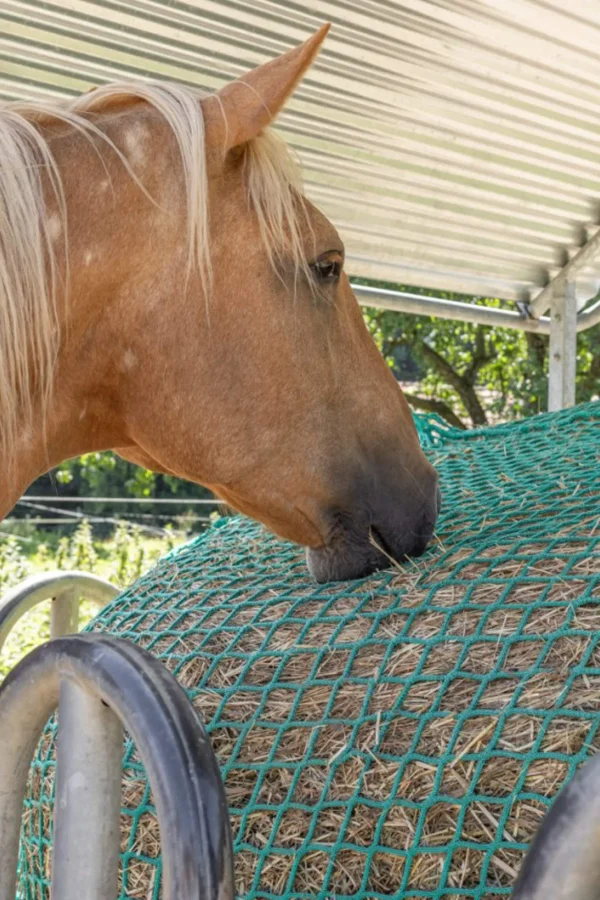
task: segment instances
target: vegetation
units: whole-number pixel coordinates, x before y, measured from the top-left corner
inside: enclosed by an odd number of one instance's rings
[[[405,393],[412,407],[417,410],[436,413],[458,428],[477,427],[496,421],[528,416],[546,409],[548,361],[548,336],[372,309],[365,312],[367,323],[381,351],[393,368],[400,381],[415,383]],[[598,397],[600,381],[600,326],[578,335],[577,402],[584,402]],[[436,292],[436,296],[451,300],[469,301],[492,307],[503,306],[499,300],[467,297],[447,292]],[[428,290],[356,280],[360,282],[427,295]]]
[[[211,493],[203,487],[169,476],[159,475],[138,467],[111,453],[92,452],[77,459],[67,461],[49,475],[39,478],[30,489],[29,494],[52,497],[59,491],[61,497],[77,498],[87,496],[107,499],[101,503],[96,502],[91,509],[82,504],[69,504],[68,509],[96,516],[115,516],[115,505],[110,498],[139,498],[176,500],[181,502],[167,507],[150,502],[142,505],[119,505],[118,514],[131,519],[147,516],[155,524],[165,524],[168,520],[185,519],[180,526],[186,529],[191,528],[189,520],[192,515],[197,519],[198,507],[186,506],[186,500],[211,499]],[[203,515],[208,516],[209,511],[205,507]]]
[[[14,536],[0,541],[0,596],[9,588],[42,571],[79,569],[102,576],[118,586],[125,587],[137,579],[161,557],[183,541],[167,528],[165,538],[144,538],[139,528],[129,526],[125,523],[120,524],[108,539],[94,540],[90,524],[84,520],[71,537],[63,536],[56,539],[49,534],[48,541],[37,543]],[[26,653],[49,636],[50,600],[28,613],[15,628],[0,656],[0,678]],[[82,604],[81,619],[86,622],[93,614],[94,606]]]

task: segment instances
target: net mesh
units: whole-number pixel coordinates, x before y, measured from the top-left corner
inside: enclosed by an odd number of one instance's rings
[[[226,785],[235,840],[236,892],[246,898],[500,897],[510,894],[522,855],[555,794],[596,747],[600,698],[600,476],[600,402],[491,429],[461,433],[432,418],[417,418],[422,442],[441,475],[444,503],[436,544],[418,561],[352,583],[318,586],[309,577],[301,550],[265,534],[261,528],[243,519],[224,520],[202,537],[174,552],[102,611],[91,627],[125,637],[147,648],[173,671],[206,721]],[[120,898],[155,900],[162,895],[158,831],[151,794],[134,747],[127,741],[124,758]],[[38,900],[49,897],[54,724],[49,724],[33,764],[24,815],[17,897]]]

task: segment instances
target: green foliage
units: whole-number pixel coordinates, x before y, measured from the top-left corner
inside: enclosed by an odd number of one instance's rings
[[[29,545],[15,537],[0,540],[0,596],[8,589],[18,584],[28,577],[43,571],[79,569],[102,576],[122,588],[130,585],[179,542],[170,528],[163,538],[146,539],[138,528],[121,522],[108,540],[94,540],[89,522],[84,519],[71,537],[62,537],[54,549],[46,543],[36,546],[35,553],[28,555],[25,548]],[[49,636],[50,600],[27,613],[12,632],[0,656],[0,678],[13,667],[20,658]],[[86,622],[96,611],[92,605],[82,604],[81,619]]]
[[[19,621],[11,633],[0,655],[0,683],[5,675],[29,652],[40,644],[49,639],[50,635],[50,614],[49,609],[50,601],[47,603],[41,604],[30,611]]]
[[[64,462],[54,474],[57,481],[63,485],[69,485],[70,490],[66,493],[75,495],[82,494],[108,498],[129,495],[136,498],[146,498],[154,496],[160,496],[165,493],[171,496],[180,490],[178,479],[167,479],[124,460],[111,452],[85,454],[80,458]],[[197,496],[199,492],[201,496],[206,493],[203,489],[190,485],[187,491],[183,490],[184,496]]]
[[[111,452],[93,452],[65,462],[57,469],[37,480],[29,489],[30,494],[52,497],[56,492],[56,485],[60,484],[60,497],[90,497],[106,498],[106,502],[95,502],[92,507],[81,504],[69,504],[68,511],[114,518],[116,509],[110,498],[149,498],[150,502],[141,505],[120,503],[117,510],[123,517],[150,516],[163,527],[170,516],[175,520],[186,519],[178,525],[180,530],[188,529],[190,525],[189,519],[198,515],[198,507],[190,506],[186,508],[186,499],[209,499],[213,496],[208,490],[198,485],[170,476],[164,476],[144,469],[126,461]],[[183,501],[172,506],[151,503],[153,498]],[[197,530],[199,525],[195,524],[190,530]],[[26,530],[18,533],[27,534]]]
[[[22,553],[17,538],[12,537],[0,542],[0,591],[4,591],[7,587],[11,587],[24,579],[27,575],[31,574],[28,560]]]
[[[94,539],[89,521],[84,519],[71,537],[61,537],[55,549],[44,543],[37,545],[34,553],[27,554],[27,544],[15,536],[0,540],[0,593],[31,575],[43,571],[80,569],[106,578],[121,587],[128,586],[160,558],[183,541],[168,527],[163,537],[146,538],[140,529],[125,522],[119,523],[110,538],[102,540]]]
[[[438,413],[457,427],[478,426],[494,421],[525,417],[546,410],[548,358],[548,337],[505,329],[371,309],[365,311],[365,318],[378,346],[400,380],[413,380],[415,376],[405,365],[407,351],[418,370],[418,387],[405,393],[414,408]],[[578,336],[577,400],[584,403],[598,395],[600,380],[600,326]],[[470,298],[455,294],[352,279],[357,282],[428,295],[433,294],[449,300],[461,300],[497,308],[504,305],[497,299]]]
[[[94,547],[90,523],[84,519],[68,543],[68,548],[70,568],[83,570],[92,572],[96,569],[98,556]]]
[[[84,455],[77,459],[67,461],[54,473],[57,481],[63,485],[69,485],[78,492],[88,492],[93,495],[111,497],[120,496],[124,491],[134,497],[150,497],[155,487],[157,476],[153,473],[129,463],[112,453],[93,452]]]

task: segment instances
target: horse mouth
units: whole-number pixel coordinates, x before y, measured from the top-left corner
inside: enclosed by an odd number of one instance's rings
[[[315,549],[309,547],[306,551],[307,565],[312,576],[319,583],[360,579],[383,569],[404,564],[411,558],[419,557],[424,553],[432,537],[433,529],[424,533],[407,535],[398,545],[398,549],[392,550],[381,534],[375,528],[371,528],[366,538],[362,540],[339,540],[332,544]]]
[[[379,570],[391,567],[400,568],[411,558],[420,557],[425,551],[433,536],[441,504],[441,495],[435,472],[431,469],[429,481],[415,487],[412,483],[374,494],[364,490],[355,492],[359,501],[352,507],[331,507],[321,515],[321,528],[324,544],[307,549],[307,563],[310,572],[317,582],[342,581],[364,578]]]

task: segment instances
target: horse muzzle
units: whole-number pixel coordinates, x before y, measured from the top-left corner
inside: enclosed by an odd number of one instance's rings
[[[349,510],[339,506],[330,509],[326,515],[326,541],[321,548],[307,550],[307,564],[312,575],[319,582],[349,580],[364,577],[378,570],[421,556],[431,541],[441,504],[441,495],[437,482],[437,476],[432,467],[428,467],[425,479],[412,480],[396,489],[378,491],[379,497],[372,492],[363,493],[362,501]]]

